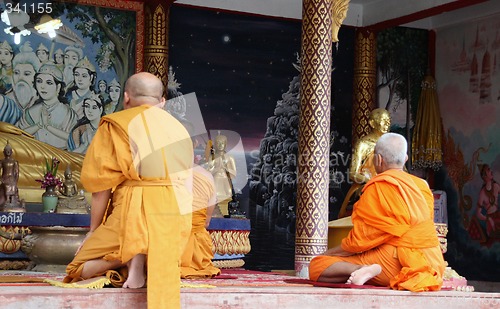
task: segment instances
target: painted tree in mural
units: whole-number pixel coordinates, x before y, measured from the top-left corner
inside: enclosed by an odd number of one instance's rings
[[[282,94],[282,99],[277,101],[273,116],[268,118],[266,126],[266,133],[260,144],[259,160],[255,164],[251,171],[250,192],[250,199],[258,205],[263,206],[271,229],[275,227],[284,228],[290,233],[294,234],[295,221],[297,174],[296,164],[298,149],[299,103],[300,75],[296,75],[290,83],[288,91]]]
[[[410,98],[410,102],[417,102],[420,94],[420,84],[428,66],[428,56],[427,49],[422,47],[427,45],[427,32],[409,28],[398,27],[388,29],[380,32],[377,36],[377,64],[379,68],[379,78],[378,91],[382,88],[387,87],[389,91],[389,95],[384,107],[388,110],[392,109],[396,110],[402,103]],[[417,104],[411,104],[412,109],[411,114],[416,115]]]
[[[295,230],[296,207],[298,143],[300,91],[300,73],[291,79],[287,92],[282,94],[282,99],[277,101],[273,115],[267,119],[265,137],[260,141],[259,158],[252,168],[250,174],[251,179],[249,184],[250,190],[250,198],[255,204],[263,206],[271,229],[275,227],[284,228],[289,232],[293,234]],[[329,182],[330,206],[338,201],[338,196],[342,190],[341,185],[346,182],[344,176],[348,171],[348,165],[339,163],[345,161],[343,152],[338,145],[334,145],[335,139],[339,134],[338,130],[331,129],[330,140],[330,160],[329,169],[330,177]],[[297,54],[297,63],[292,64],[300,72],[300,58]],[[341,137],[341,143],[346,143],[346,137]],[[329,209],[335,213],[339,210]],[[335,109],[332,106],[332,114]],[[341,170],[346,167],[346,171]]]
[[[136,33],[136,26],[135,12],[119,11],[118,15],[116,9],[105,8],[97,6],[90,6],[71,4],[59,4],[55,7],[52,15],[57,16],[66,13],[66,17],[74,24],[74,27],[82,33],[83,37],[90,38],[93,43],[101,43],[99,51],[97,52],[96,61],[103,72],[113,67],[120,79],[120,84],[124,85],[126,78],[135,72],[135,58],[129,55],[135,55]]]

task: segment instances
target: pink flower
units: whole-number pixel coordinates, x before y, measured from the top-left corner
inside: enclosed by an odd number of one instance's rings
[[[195,164],[199,164],[202,160],[202,156],[200,155],[195,155],[194,160],[194,162]]]
[[[46,158],[45,163],[45,172],[43,178],[44,179],[38,179],[34,180],[41,183],[41,188],[46,188],[52,186],[57,187],[62,185],[62,181],[57,177],[57,172],[60,162],[57,158],[53,157],[50,165],[48,160]]]

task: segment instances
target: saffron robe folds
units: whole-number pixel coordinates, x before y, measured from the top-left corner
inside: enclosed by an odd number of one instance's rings
[[[318,256],[311,261],[309,271],[312,280],[317,280],[323,271],[331,265],[337,262],[342,261],[363,265],[367,265],[376,263],[382,265],[382,273],[367,282],[374,284],[388,286],[394,289],[416,291],[429,291],[441,289],[445,264],[439,244],[433,221],[434,211],[434,202],[432,193],[425,181],[419,178],[399,170],[389,170],[371,179],[364,187],[359,201],[355,204],[352,216],[353,227],[347,237],[342,240],[341,246],[343,250],[357,254],[348,257],[332,256]]]
[[[67,267],[67,276],[63,281],[68,283],[79,281],[84,262],[94,259],[118,260],[125,264],[137,254],[147,254],[147,296],[148,308],[180,308],[180,258],[190,233],[192,196],[191,190],[193,149],[191,139],[183,125],[166,112],[158,108],[143,105],[104,116],[85,156],[81,174],[81,182],[88,192],[97,192],[114,189],[111,202],[112,212],[85,242],[79,253]],[[124,283],[126,272],[108,271],[106,275],[118,286]]]
[[[214,266],[212,262],[214,254],[212,249],[213,245],[211,237],[205,226],[207,219],[207,207],[210,206],[210,201],[215,201],[215,188],[213,178],[211,174],[199,166],[195,166],[193,174],[193,209],[191,234],[181,259],[181,278],[201,278],[206,277],[210,278],[216,275],[220,274],[220,269]]]

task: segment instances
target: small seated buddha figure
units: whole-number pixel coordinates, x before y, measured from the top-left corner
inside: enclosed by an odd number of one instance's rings
[[[389,112],[383,108],[376,108],[371,113],[368,122],[372,130],[369,133],[358,140],[353,148],[351,163],[349,171],[349,178],[353,183],[346,196],[339,212],[339,218],[346,216],[346,209],[352,197],[357,195],[359,196],[360,191],[364,184],[377,174],[376,173],[373,163],[373,157],[375,144],[381,136],[389,131],[391,124],[391,120]]]
[[[78,188],[76,183],[72,177],[72,173],[69,163],[64,173],[64,180],[61,187],[60,192],[57,209],[56,213],[88,213],[88,208],[89,206],[86,200],[84,195],[78,193]]]

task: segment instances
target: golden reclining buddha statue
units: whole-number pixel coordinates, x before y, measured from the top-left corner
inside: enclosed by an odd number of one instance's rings
[[[36,200],[41,199],[40,189],[40,183],[34,180],[43,178],[46,159],[50,162],[51,158],[55,157],[61,162],[58,171],[58,176],[64,180],[63,174],[69,164],[73,174],[73,178],[79,188],[82,189],[80,181],[80,176],[84,155],[56,148],[48,144],[38,141],[30,134],[9,123],[4,122],[0,122],[0,148],[3,149],[8,142],[11,146],[13,150],[13,158],[19,162],[19,177],[18,184],[20,199],[25,198],[27,202],[33,202],[32,197],[27,197],[25,192],[36,190]]]

